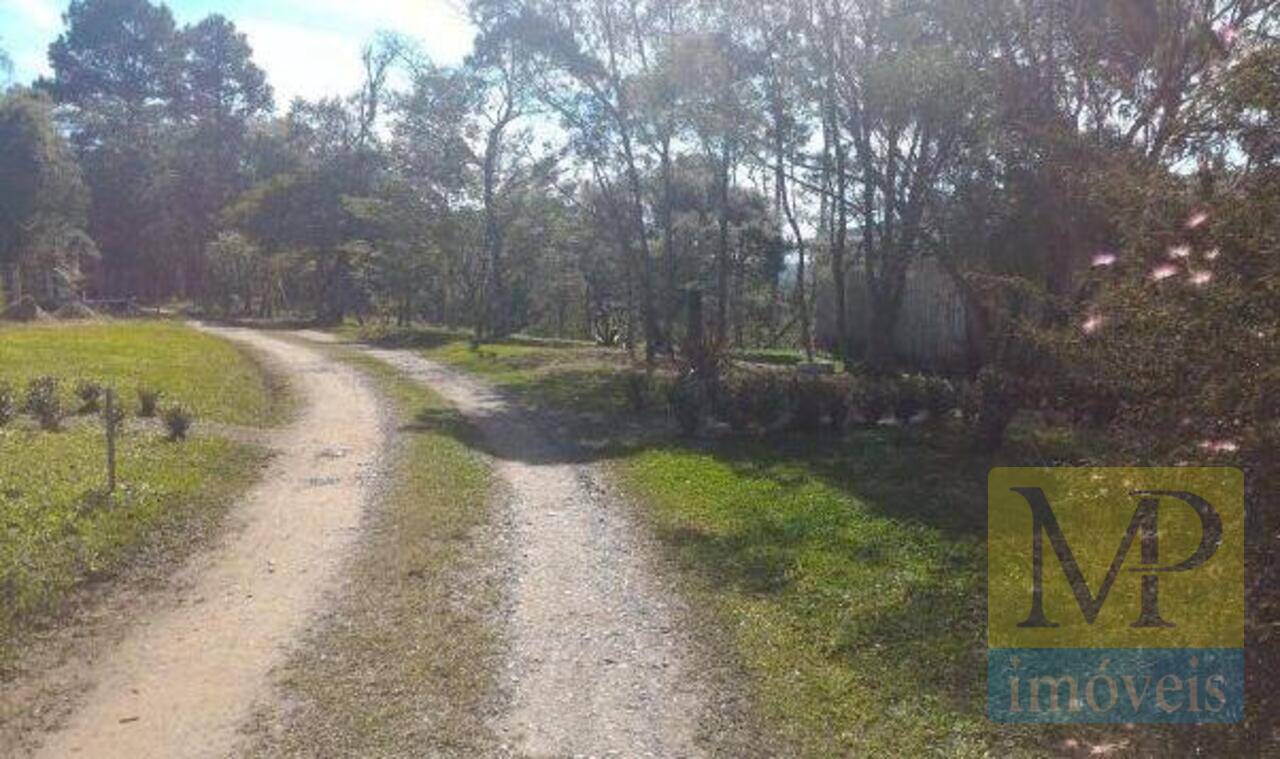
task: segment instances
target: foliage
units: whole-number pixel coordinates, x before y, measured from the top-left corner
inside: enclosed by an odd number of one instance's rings
[[[64,414],[58,378],[45,375],[32,380],[28,384],[24,407],[27,413],[34,417],[45,431],[55,431],[61,428],[62,421]]]
[[[136,387],[136,394],[138,405],[137,415],[141,418],[153,418],[157,415],[160,402],[163,396],[163,391],[148,387],[142,386]]]
[[[75,394],[81,403],[77,413],[82,414],[96,414],[100,409],[104,391],[102,384],[93,380],[82,379],[77,381],[75,388]]]
[[[52,310],[79,296],[82,264],[97,257],[96,247],[82,231],[86,218],[88,198],[75,157],[54,122],[52,102],[45,96],[19,87],[0,95],[0,175],[5,179],[0,185],[0,286],[10,303],[19,303],[25,296]]]
[[[853,407],[862,419],[865,425],[876,427],[886,414],[894,410],[897,404],[895,386],[890,379],[879,377],[864,377],[855,382],[851,395]]]
[[[658,406],[666,395],[663,389],[664,385],[664,379],[651,370],[641,369],[631,369],[624,374],[625,387],[628,404],[633,412],[639,414],[647,412]]]
[[[12,385],[6,382],[0,382],[0,427],[6,426],[13,421],[17,414],[18,408],[17,397]]]
[[[790,389],[776,372],[743,369],[731,372],[724,378],[717,394],[718,407],[717,414],[729,424],[733,431],[741,433],[753,430],[759,431],[771,429],[785,414],[791,402]]]
[[[160,412],[161,419],[167,431],[169,442],[178,442],[186,440],[194,421],[194,416],[189,408],[181,404],[174,403],[167,406]]]
[[[823,398],[820,381],[811,379],[796,379],[791,382],[789,387],[790,395],[790,405],[792,413],[792,423],[795,429],[807,433],[817,432],[821,427],[824,409]]]
[[[696,433],[701,427],[710,405],[709,391],[706,382],[693,372],[682,372],[668,389],[668,400],[672,414],[684,435],[690,436]]]
[[[998,449],[1004,440],[1006,431],[1020,408],[1017,382],[1007,374],[993,367],[986,367],[980,373],[976,380],[968,385],[963,392],[961,403],[965,418],[971,430],[974,439],[981,449],[990,451]]]

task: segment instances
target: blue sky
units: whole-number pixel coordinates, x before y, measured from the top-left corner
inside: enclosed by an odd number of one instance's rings
[[[358,87],[361,75],[359,56],[362,46],[380,30],[390,30],[415,38],[438,63],[456,63],[470,50],[473,34],[459,0],[172,0],[168,3],[180,25],[194,22],[214,12],[230,18],[249,38],[257,64],[264,68],[276,92],[278,106],[283,107],[295,96],[311,97],[347,93]],[[46,48],[62,31],[61,15],[69,0],[0,0],[0,44],[15,61],[15,82],[26,82],[48,71]]]

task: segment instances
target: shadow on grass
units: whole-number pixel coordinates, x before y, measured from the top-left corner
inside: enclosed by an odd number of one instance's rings
[[[709,582],[715,593],[767,599],[782,609],[798,640],[822,657],[816,670],[828,669],[877,682],[872,694],[889,710],[926,711],[943,724],[967,722],[971,731],[982,732],[985,703],[985,597],[982,590],[985,567],[979,541],[985,530],[985,471],[975,479],[984,464],[930,449],[891,430],[856,432],[847,439],[783,439],[671,445],[668,451],[702,457],[713,467],[727,467],[744,490],[724,489],[725,511],[704,528],[698,519],[661,520],[663,535],[684,562]],[[840,694],[830,694],[831,719],[841,719]],[[751,491],[768,493],[753,501]]]

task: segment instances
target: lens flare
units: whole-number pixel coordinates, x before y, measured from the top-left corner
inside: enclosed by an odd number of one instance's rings
[[[1200,448],[1209,453],[1214,454],[1237,453],[1240,448],[1237,442],[1229,440],[1207,440],[1200,443]]]
[[[1200,210],[1191,215],[1186,222],[1186,229],[1191,230],[1197,229],[1205,225],[1210,220],[1210,215],[1208,211]]]

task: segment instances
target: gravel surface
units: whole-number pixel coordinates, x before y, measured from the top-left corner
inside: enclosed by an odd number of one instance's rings
[[[193,561],[172,580],[176,601],[139,622],[119,643],[102,655],[91,679],[96,685],[62,730],[48,737],[40,757],[220,757],[235,753],[239,727],[250,715],[257,699],[271,697],[270,674],[317,612],[356,536],[370,487],[368,479],[385,443],[376,397],[357,370],[342,365],[309,348],[264,333],[238,329],[210,329],[214,333],[258,348],[285,372],[301,397],[303,409],[297,420],[270,442],[280,452],[262,481],[230,515],[235,525],[224,543]]]
[[[456,406],[478,431],[506,487],[510,598],[508,614],[510,705],[495,728],[504,741],[504,753],[538,756],[694,756],[713,753],[703,736],[720,705],[704,667],[694,660],[698,649],[683,623],[688,611],[651,565],[653,550],[632,518],[622,497],[611,489],[600,468],[549,431],[546,422],[479,380],[408,352],[370,349],[371,354],[424,383]]]

